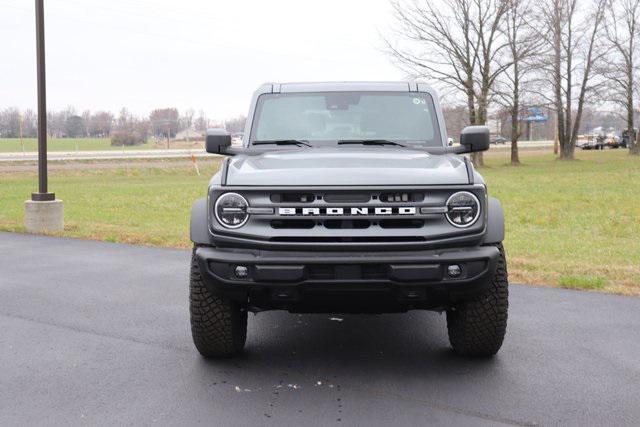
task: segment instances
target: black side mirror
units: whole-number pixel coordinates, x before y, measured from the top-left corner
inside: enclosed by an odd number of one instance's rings
[[[468,126],[463,129],[461,133],[460,140],[461,148],[457,151],[460,153],[476,152],[488,150],[490,146],[490,132],[488,126]]]
[[[206,150],[208,153],[219,154],[226,154],[227,149],[231,146],[231,136],[226,130],[222,129],[208,129],[206,133]]]

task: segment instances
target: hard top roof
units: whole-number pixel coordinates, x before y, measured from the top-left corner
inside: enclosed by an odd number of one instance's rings
[[[424,83],[401,81],[345,81],[341,82],[306,82],[284,83],[265,83],[258,91],[262,93],[287,93],[349,91],[374,91],[397,92],[433,92],[430,86]]]

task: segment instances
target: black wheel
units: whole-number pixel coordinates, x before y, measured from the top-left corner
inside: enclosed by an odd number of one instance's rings
[[[190,315],[192,336],[195,346],[201,355],[207,358],[228,357],[236,355],[244,348],[247,330],[247,312],[242,310],[237,303],[215,295],[208,290],[203,282],[199,266],[195,258],[195,248],[191,258],[190,281]]]
[[[491,356],[497,353],[501,346],[506,332],[508,309],[508,278],[506,260],[503,246],[499,243],[498,247],[500,254],[497,267],[489,289],[482,295],[474,300],[463,302],[447,311],[447,324],[450,343],[456,353],[467,356]]]

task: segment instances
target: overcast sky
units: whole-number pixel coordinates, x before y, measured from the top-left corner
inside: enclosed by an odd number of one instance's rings
[[[218,119],[246,113],[251,94],[260,83],[270,81],[364,80],[399,80],[404,74],[394,67],[381,49],[382,43],[379,34],[389,28],[390,10],[388,0],[273,0],[267,1],[227,0],[45,0],[48,107],[57,110],[73,104],[80,112],[85,109],[118,111],[123,105],[138,114],[146,114],[153,108],[171,106],[203,110],[212,118]],[[0,107],[36,108],[35,20],[33,0],[0,0]]]

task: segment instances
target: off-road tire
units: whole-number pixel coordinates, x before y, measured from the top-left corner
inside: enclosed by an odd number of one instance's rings
[[[501,347],[506,332],[508,309],[508,277],[506,260],[503,245],[497,244],[500,254],[495,272],[489,288],[486,292],[476,299],[460,303],[447,311],[447,324],[450,343],[455,352],[459,355],[485,357],[495,355]]]
[[[199,266],[195,257],[195,247],[191,258],[190,281],[190,318],[193,341],[200,354],[206,358],[213,358],[230,357],[236,355],[244,348],[247,330],[247,312],[242,310],[237,303],[215,295],[210,292],[203,282]]]

